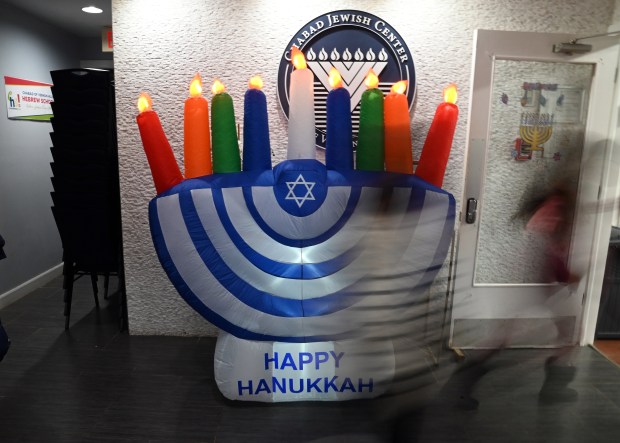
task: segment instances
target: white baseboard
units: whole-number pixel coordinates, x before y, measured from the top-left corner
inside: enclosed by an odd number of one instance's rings
[[[9,305],[23,297],[34,290],[44,285],[58,276],[62,274],[63,263],[61,263],[40,274],[12,289],[0,295],[0,309]]]

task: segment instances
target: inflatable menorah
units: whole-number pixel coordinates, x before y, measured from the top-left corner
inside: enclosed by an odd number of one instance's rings
[[[315,160],[313,109],[298,109],[296,103],[305,101],[304,107],[312,106],[313,98],[301,98],[291,89],[288,159],[272,167],[264,93],[252,86],[245,96],[243,159],[240,155],[230,96],[219,89],[212,101],[210,129],[206,100],[196,93],[185,102],[185,178],[181,173],[157,116],[146,96],[139,100],[140,113],[137,120],[158,195],[149,203],[149,218],[154,245],[165,272],[186,302],[219,329],[214,365],[216,381],[221,392],[229,399],[258,401],[341,400],[376,397],[389,390],[396,364],[389,324],[404,324],[411,319],[411,310],[434,279],[447,254],[454,223],[455,205],[453,196],[440,188],[448,154],[432,152],[438,147],[427,139],[416,174],[399,172],[413,166],[401,164],[411,153],[409,107],[405,107],[405,152],[393,152],[399,138],[388,124],[388,97],[381,96],[381,119],[372,128],[371,146],[360,148],[369,112],[362,99],[356,169],[351,138],[350,110],[344,102],[341,122],[332,120],[339,107],[328,94],[326,164]],[[435,131],[452,143],[456,113],[447,130],[434,120],[429,135]],[[363,154],[380,158],[373,170],[361,170],[358,165],[369,163]],[[222,101],[230,108],[222,112]]]

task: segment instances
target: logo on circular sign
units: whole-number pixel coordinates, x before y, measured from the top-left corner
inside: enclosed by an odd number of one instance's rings
[[[315,133],[317,146],[324,148],[326,136],[326,100],[329,89],[329,73],[332,67],[336,68],[342,76],[343,86],[347,88],[351,96],[351,109],[354,146],[357,142],[357,132],[359,124],[359,106],[362,94],[367,89],[363,81],[371,68],[380,79],[379,88],[386,94],[394,83],[401,80],[408,80],[407,98],[411,108],[415,94],[415,71],[411,53],[404,40],[396,30],[383,19],[365,12],[354,10],[342,10],[328,13],[314,19],[300,29],[286,47],[280,62],[278,74],[278,99],[285,115],[289,116],[289,90],[290,76],[293,69],[290,57],[291,46],[297,46],[305,55],[309,69],[314,73],[314,85]]]

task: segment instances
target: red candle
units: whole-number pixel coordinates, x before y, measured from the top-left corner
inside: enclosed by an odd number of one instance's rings
[[[413,165],[411,144],[410,121],[408,102],[405,93],[407,86],[407,81],[400,81],[392,86],[391,91],[386,97],[384,103],[384,112],[385,167],[386,171],[409,174],[413,174]]]
[[[209,118],[209,105],[207,100],[202,95],[202,82],[199,74],[196,74],[190,85],[190,97],[186,98],[184,109],[184,151],[185,173],[185,178],[193,178],[212,174],[211,148]]]
[[[136,119],[139,129],[144,149],[149,163],[156,189],[157,194],[161,194],[182,181],[183,177],[178,166],[171,147],[167,139],[158,116],[156,112],[152,110],[152,102],[149,94],[143,93],[138,100],[138,108],[140,112]]]
[[[424,144],[420,160],[415,172],[415,175],[438,187],[442,187],[444,175],[450,152],[458,116],[458,108],[456,104],[457,94],[457,90],[456,85],[452,84],[444,89],[444,102],[437,107],[436,112]]]

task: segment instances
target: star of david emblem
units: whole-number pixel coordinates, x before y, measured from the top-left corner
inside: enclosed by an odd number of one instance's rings
[[[294,182],[286,182],[289,191],[284,200],[294,200],[297,204],[300,209],[307,200],[315,200],[312,190],[317,182],[307,182],[301,173]],[[295,188],[299,186],[305,187],[305,194],[302,196],[298,196],[295,192]],[[302,192],[303,194],[303,187]]]

